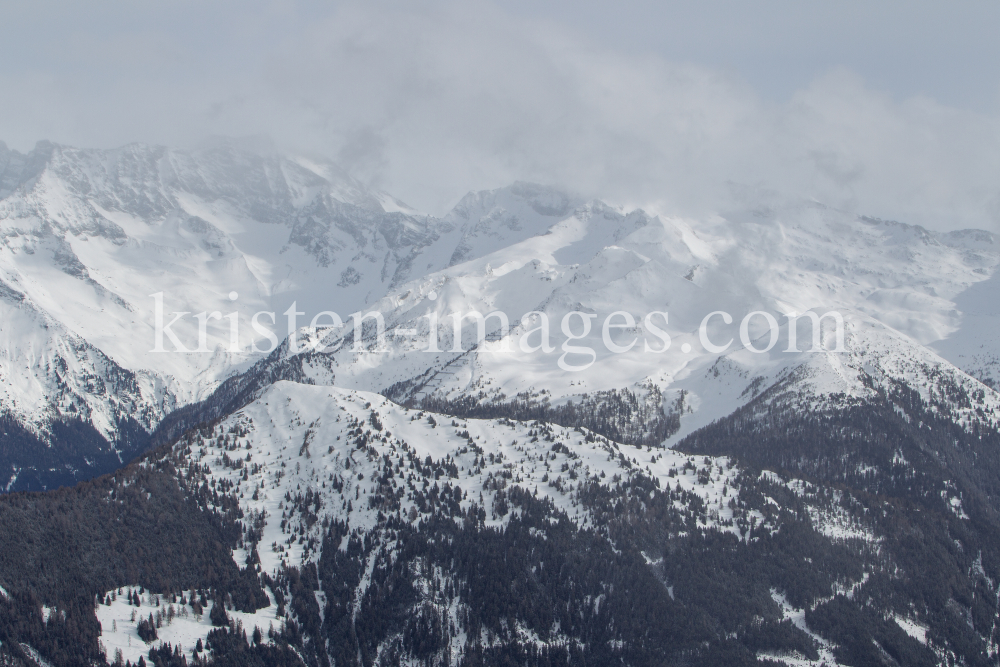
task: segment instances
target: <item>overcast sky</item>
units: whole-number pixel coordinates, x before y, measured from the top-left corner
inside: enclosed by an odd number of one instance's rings
[[[941,228],[1000,226],[1000,2],[853,1],[537,2],[328,3],[310,0],[0,2],[0,140],[23,152],[41,138],[86,147],[112,147],[134,141],[192,147],[211,135],[267,135],[283,150],[313,152],[338,159],[357,176],[428,212],[442,213],[468,190],[498,187],[517,179],[546,182],[627,205],[642,205],[699,216],[731,205],[734,195],[804,197],[863,213]]]

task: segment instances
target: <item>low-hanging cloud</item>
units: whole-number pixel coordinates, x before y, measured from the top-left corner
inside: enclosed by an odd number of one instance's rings
[[[469,189],[497,187],[518,179],[545,182],[630,205],[656,204],[660,209],[700,215],[726,206],[735,192],[777,192],[867,214],[941,228],[1000,227],[1000,117],[954,108],[922,96],[901,100],[867,86],[859,76],[843,68],[828,71],[784,101],[767,100],[733,75],[692,63],[669,62],[656,55],[624,54],[559,26],[517,18],[488,3],[436,3],[408,6],[343,3],[322,11],[305,3],[269,2],[248,13],[243,3],[210,3],[211,9],[182,1],[172,9],[141,3],[128,8],[118,25],[74,27],[72,13],[52,28],[66,37],[43,59],[26,47],[26,61],[0,72],[0,86],[15,104],[0,105],[0,137],[22,149],[41,138],[80,145],[106,147],[134,140],[186,145],[208,135],[268,135],[282,148],[334,156],[353,174],[426,211],[440,213]],[[23,22],[39,21],[43,10],[24,10]],[[217,33],[196,25],[199,19],[218,27]],[[185,15],[196,27],[184,30]]]

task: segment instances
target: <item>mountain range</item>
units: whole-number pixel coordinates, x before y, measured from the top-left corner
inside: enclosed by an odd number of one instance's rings
[[[135,144],[114,150],[84,150],[42,142],[25,155],[0,145],[0,421],[0,534],[0,664],[156,663],[279,664],[704,664],[873,665],[997,664],[1000,603],[1000,243],[987,231],[940,232],[838,210],[820,203],[737,186],[716,214],[699,218],[618,206],[527,182],[467,195],[444,217],[429,216],[360,183],[329,160],[277,154],[230,139],[187,151]]]

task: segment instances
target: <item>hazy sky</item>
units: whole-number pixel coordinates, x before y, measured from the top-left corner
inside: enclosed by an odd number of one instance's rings
[[[892,1],[646,2],[498,2],[331,3],[306,0],[0,2],[0,139],[22,152],[44,138],[79,146],[112,147],[133,141],[191,146],[212,135],[267,135],[283,150],[315,152],[339,159],[355,174],[423,210],[440,214],[469,189],[496,188],[518,178],[552,183],[628,205],[654,205],[665,211],[699,215],[731,204],[733,197],[802,196],[859,212],[944,228],[1000,225],[1000,3]]]

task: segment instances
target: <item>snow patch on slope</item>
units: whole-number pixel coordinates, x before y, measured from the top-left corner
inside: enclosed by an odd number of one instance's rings
[[[516,485],[549,500],[580,527],[593,527],[592,519],[576,500],[573,491],[586,481],[609,485],[639,473],[659,480],[662,486],[693,492],[705,501],[712,525],[735,533],[728,501],[739,491],[734,485],[738,470],[725,458],[690,457],[676,452],[620,445],[580,429],[505,420],[456,419],[401,407],[376,394],[278,381],[253,403],[223,421],[212,436],[177,445],[192,448],[191,462],[207,468],[211,480],[232,482],[246,516],[263,521],[259,552],[263,570],[274,574],[282,566],[317,560],[324,522],[345,520],[352,529],[370,530],[378,524],[378,497],[394,493],[400,500],[400,516],[416,523],[422,515],[413,498],[414,491],[446,485],[460,490],[463,512],[474,503],[487,509],[486,526],[500,527],[510,521],[510,514],[499,510],[498,491]],[[302,497],[309,490],[319,500],[319,519],[311,523],[295,512],[289,498]],[[412,463],[430,461],[448,463],[452,473],[437,476],[416,470]],[[233,554],[239,564],[243,554]]]
[[[209,619],[214,602],[209,600],[201,614],[196,614],[191,604],[171,603],[166,595],[147,592],[140,596],[141,605],[137,607],[128,602],[128,596],[138,591],[138,586],[128,586],[104,593],[102,600],[114,593],[116,597],[109,606],[102,601],[96,608],[97,618],[101,626],[100,642],[109,662],[113,662],[117,651],[121,651],[123,659],[136,664],[140,656],[148,661],[149,651],[168,643],[173,647],[178,647],[190,660],[199,655],[211,655],[210,650],[197,655],[194,651],[199,640],[205,645],[209,632],[215,629]],[[268,631],[281,632],[285,621],[276,614],[277,607],[269,593],[270,605],[251,614],[229,609],[226,613],[232,622],[240,624],[250,638],[255,627],[260,629],[264,642],[268,641]],[[157,638],[149,643],[140,638],[137,629],[139,622],[150,617],[162,617],[162,624],[157,629]],[[194,591],[184,591],[183,596],[187,602],[198,597]],[[172,608],[173,614],[167,615]]]

